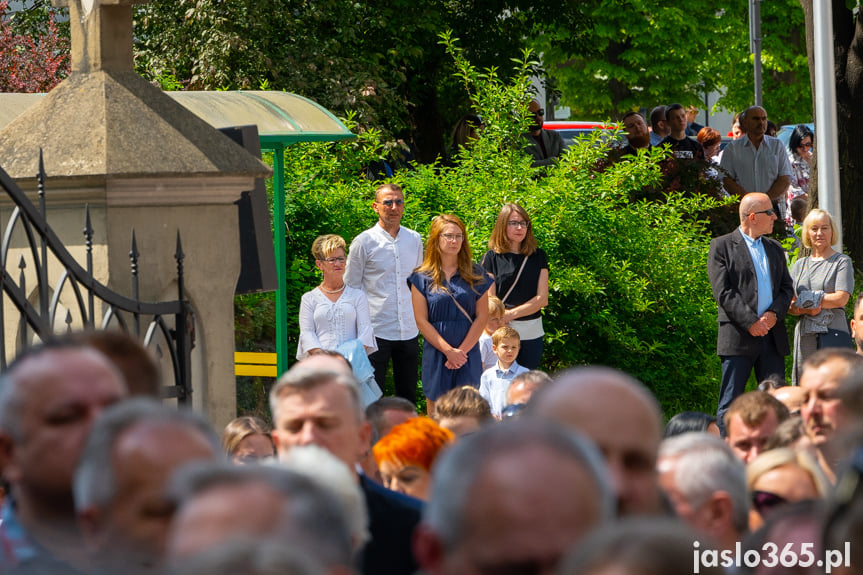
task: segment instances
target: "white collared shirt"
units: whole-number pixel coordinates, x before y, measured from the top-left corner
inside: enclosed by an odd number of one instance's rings
[[[745,136],[728,144],[723,152],[720,163],[721,168],[727,171],[731,179],[735,181],[748,193],[758,192],[766,194],[775,181],[781,176],[791,176],[792,172],[788,159],[787,151],[783,143],[776,138],[765,135],[757,150],[749,138]]]
[[[408,340],[418,336],[418,331],[413,312],[411,293],[407,281],[408,276],[422,263],[423,253],[422,239],[417,232],[401,226],[395,238],[382,228],[379,223],[355,237],[350,246],[344,278],[347,285],[364,290],[368,299],[372,326],[376,337],[391,341]]]
[[[499,363],[484,371],[481,377],[479,391],[480,395],[488,401],[493,415],[500,418],[503,408],[506,407],[506,396],[510,385],[515,377],[522,373],[529,371],[527,368],[520,365],[514,360],[508,369],[502,369]]]

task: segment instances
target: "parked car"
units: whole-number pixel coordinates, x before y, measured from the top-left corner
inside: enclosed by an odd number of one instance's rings
[[[596,130],[608,130],[609,135],[617,128],[617,124],[591,121],[545,121],[543,125],[543,129],[554,130],[559,132],[567,146],[572,146],[575,142],[577,138],[588,136]]]

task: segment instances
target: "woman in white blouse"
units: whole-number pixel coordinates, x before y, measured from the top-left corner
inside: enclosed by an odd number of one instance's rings
[[[323,273],[323,279],[320,285],[302,296],[299,315],[300,335],[297,357],[323,350],[334,350],[344,342],[354,339],[360,339],[367,353],[375,352],[377,348],[370,321],[368,301],[363,291],[347,286],[343,280],[346,258],[346,244],[344,239],[337,235],[330,234],[317,237],[312,246],[312,253],[316,261],[316,267]]]

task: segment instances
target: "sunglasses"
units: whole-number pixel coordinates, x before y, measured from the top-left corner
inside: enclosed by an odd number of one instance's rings
[[[750,215],[761,214],[765,214],[769,216],[771,216],[775,214],[775,210],[771,208],[771,209],[764,210],[760,211],[750,212]]]
[[[754,490],[751,495],[753,507],[762,515],[777,507],[788,503],[788,500],[777,494],[768,491]]]
[[[399,206],[403,206],[405,202],[404,201],[403,199],[396,199],[394,200],[390,199],[388,200],[384,200],[381,202],[384,206],[388,207]]]
[[[504,407],[501,413],[501,419],[507,419],[514,418],[520,415],[521,412],[526,408],[526,404],[522,403],[517,403],[513,404],[510,404]]]

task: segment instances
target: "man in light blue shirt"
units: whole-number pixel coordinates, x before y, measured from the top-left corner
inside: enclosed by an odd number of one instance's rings
[[[784,321],[794,292],[781,244],[764,236],[772,230],[777,215],[767,194],[754,193],[743,196],[739,207],[740,226],[737,230],[712,240],[708,257],[708,274],[718,309],[718,325],[717,352],[722,362],[722,377],[717,417],[720,428],[724,432],[723,416],[734,399],[745,391],[747,381],[754,368],[757,380],[762,381],[772,374],[784,377],[784,356],[791,353]]]

